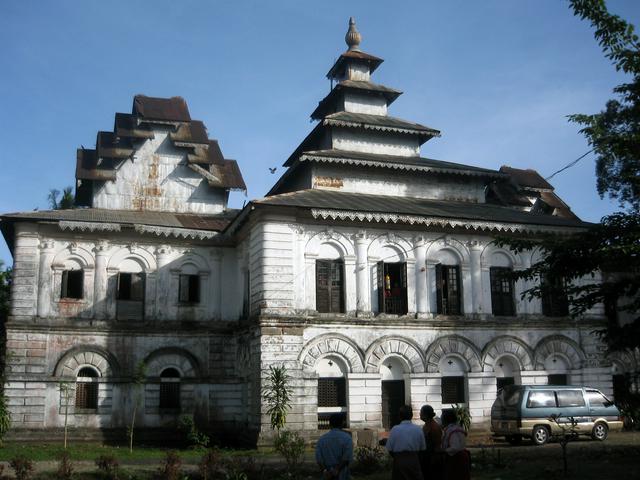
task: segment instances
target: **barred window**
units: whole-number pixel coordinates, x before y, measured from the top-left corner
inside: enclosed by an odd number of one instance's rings
[[[515,378],[513,377],[498,377],[496,380],[497,387],[497,391],[501,391],[504,387],[515,384]]]
[[[441,378],[441,385],[442,403],[446,404],[465,403],[465,376],[446,376]]]
[[[342,261],[338,260],[316,260],[316,311],[323,313],[344,313],[345,309],[344,304],[344,265]]]
[[[159,409],[163,409],[180,410],[180,373],[174,368],[167,368],[161,372],[160,379],[161,380],[160,387]]]
[[[75,405],[76,409],[96,410],[98,406],[98,388],[99,384],[97,382],[98,373],[92,368],[84,367],[79,370],[77,377],[75,400]]]
[[[344,407],[347,405],[346,398],[346,382],[344,377],[333,377],[329,378],[318,378],[318,407]]]
[[[83,299],[83,282],[84,272],[80,268],[79,270],[66,270],[62,272],[60,299]]]
[[[560,385],[558,386],[567,385],[568,383],[567,378],[567,374],[549,374],[548,377],[548,385]]]
[[[179,277],[179,303],[198,303],[200,300],[200,279],[199,275],[189,274],[181,274]]]
[[[461,304],[462,300],[460,281],[460,270],[459,266],[450,266],[439,264],[436,267],[437,304],[437,313],[447,315],[458,315],[462,314],[462,308]]]
[[[506,267],[490,267],[491,298],[493,315],[500,316],[511,316],[515,315],[514,295],[513,281],[510,277],[511,269]]]
[[[569,312],[569,307],[568,298],[565,291],[563,280],[558,278],[544,278],[542,281],[542,307],[543,315],[549,317],[557,317],[568,316]]]

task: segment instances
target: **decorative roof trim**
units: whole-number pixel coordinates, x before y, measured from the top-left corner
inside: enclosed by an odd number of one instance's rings
[[[91,222],[75,221],[68,221],[62,220],[58,222],[58,224],[61,230],[80,231],[87,231],[91,232],[100,231],[117,232],[121,231],[121,225],[114,223]]]
[[[423,136],[436,137],[440,137],[441,133],[435,130],[426,128],[424,129],[412,129],[395,127],[375,125],[359,122],[352,122],[325,118],[322,123],[326,125],[342,127],[358,128],[362,127],[364,129],[398,133],[403,133]]]
[[[476,172],[471,170],[443,168],[439,167],[406,164],[390,162],[348,158],[346,157],[331,157],[304,153],[299,158],[300,161],[314,161],[330,163],[336,163],[352,165],[365,165],[373,167],[389,168],[395,170],[418,171],[445,173],[474,176],[479,176],[484,177],[488,176],[497,177],[503,177],[504,175],[481,171]]]
[[[458,228],[464,228],[465,230],[482,231],[493,231],[509,233],[538,232],[555,232],[560,233],[565,232],[570,229],[581,229],[574,227],[556,227],[539,225],[513,224],[483,221],[465,220],[459,220],[455,219],[384,213],[380,213],[349,211],[328,209],[316,209],[312,208],[311,211],[312,216],[317,219],[346,220],[367,222],[403,224]]]
[[[203,240],[210,239],[218,235],[218,232],[215,232],[203,230],[190,229],[165,227],[135,224],[133,229],[137,232],[142,234],[147,233],[155,234],[157,236],[171,237],[198,240]]]

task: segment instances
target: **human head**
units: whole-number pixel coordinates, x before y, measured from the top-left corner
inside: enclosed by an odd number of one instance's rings
[[[420,412],[420,416],[421,420],[425,421],[433,419],[435,416],[435,412],[432,406],[430,405],[423,405],[421,408]]]
[[[408,420],[412,420],[413,416],[413,412],[411,406],[408,405],[404,405],[400,407],[399,412],[399,416],[401,421]]]
[[[329,419],[329,423],[331,428],[342,428],[344,424],[345,418],[344,419],[344,414],[340,413],[335,413],[331,415]]]
[[[443,409],[441,418],[442,424],[443,426],[447,426],[447,425],[456,423],[457,421],[457,417],[456,413],[454,409]]]

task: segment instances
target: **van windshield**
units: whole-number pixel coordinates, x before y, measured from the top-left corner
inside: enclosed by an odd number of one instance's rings
[[[613,403],[600,392],[596,390],[586,390],[586,394],[590,407],[610,407]]]

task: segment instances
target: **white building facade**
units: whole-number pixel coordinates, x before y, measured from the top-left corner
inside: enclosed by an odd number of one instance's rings
[[[498,388],[508,384],[585,383],[612,395],[614,382],[639,368],[633,354],[604,357],[604,346],[591,332],[606,325],[600,308],[578,319],[569,317],[563,296],[528,301],[520,295],[529,285],[509,280],[508,273],[536,262],[536,251],[518,255],[494,245],[494,236],[576,232],[586,227],[535,171],[506,168],[492,170],[419,157],[421,145],[441,132],[387,115],[389,106],[402,92],[371,82],[371,74],[383,61],[359,50],[360,36],[352,22],[346,38],[349,47],[328,72],[335,86],[311,115],[318,124],[284,164],[289,168],[265,197],[252,201],[241,212],[226,207],[229,190],[246,188],[236,161],[225,159],[202,123],[191,119],[184,100],[136,96],[131,114],[116,114],[113,132],[99,132],[95,150],[78,150],[76,209],[5,214],[0,225],[15,258],[11,313],[6,327],[9,356],[5,389],[16,431],[59,429],[67,406],[70,426],[97,431],[124,430],[139,397],[137,425],[147,429],[173,428],[181,415],[192,415],[201,428],[214,432],[240,429],[259,441],[272,435],[260,392],[270,365],[285,364],[291,376],[294,395],[287,426],[313,437],[326,427],[331,412],[346,412],[350,429],[390,429],[401,404],[431,404],[436,410],[455,404],[468,405],[475,425],[486,427]],[[139,365],[145,365],[145,380],[140,387],[133,380]],[[72,387],[66,397],[60,382]]]

